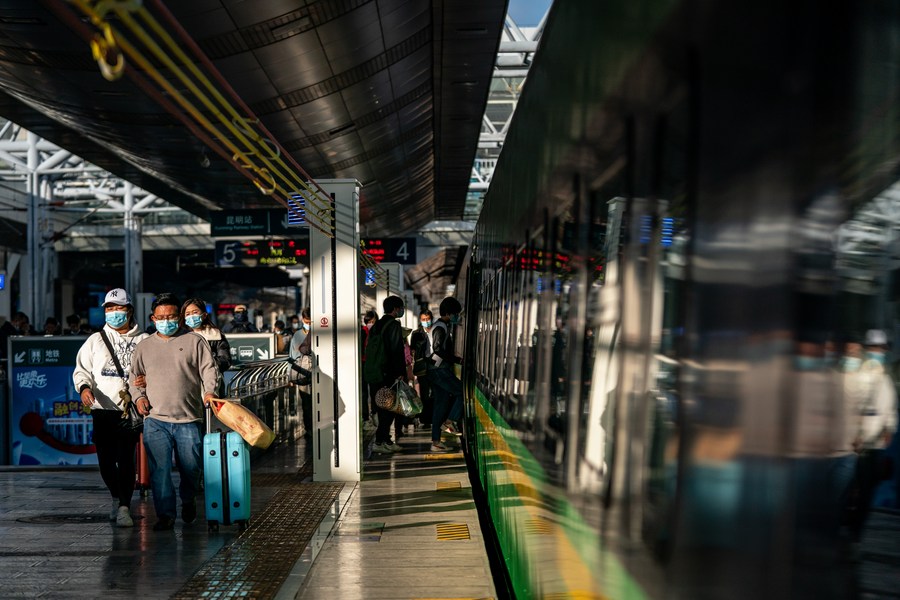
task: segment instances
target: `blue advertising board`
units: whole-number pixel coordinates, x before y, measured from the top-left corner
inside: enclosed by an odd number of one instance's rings
[[[67,465],[98,464],[92,438],[92,419],[84,410],[72,380],[77,353],[87,336],[57,336],[53,337],[13,337],[9,339],[9,449],[10,463],[14,465]]]

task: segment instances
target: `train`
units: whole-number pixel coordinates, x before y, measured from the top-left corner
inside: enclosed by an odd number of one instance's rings
[[[845,518],[856,456],[846,443],[852,407],[839,361],[842,350],[874,330],[897,335],[898,259],[896,208],[900,199],[900,7],[890,2],[639,0],[621,3],[557,0],[552,9],[491,182],[456,291],[466,307],[458,336],[466,398],[464,445],[502,575],[498,590],[515,598],[848,598],[860,593],[861,583]]]

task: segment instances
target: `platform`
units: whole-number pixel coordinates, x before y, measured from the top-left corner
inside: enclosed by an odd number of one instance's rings
[[[96,468],[35,469],[7,468],[0,471],[0,597],[5,598],[247,598],[496,598],[462,453],[429,454],[429,434],[421,430],[400,440],[406,451],[390,456],[371,455],[365,462],[366,475],[361,483],[313,483],[302,442],[273,449],[253,463],[253,517],[248,530],[222,526],[218,533],[208,533],[202,512],[193,526],[177,521],[174,531],[154,532],[151,528],[155,520],[151,499],[135,496],[132,505],[134,528],[117,528],[108,519],[110,500]]]

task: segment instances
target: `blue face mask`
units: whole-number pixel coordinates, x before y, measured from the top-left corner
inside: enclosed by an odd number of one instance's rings
[[[432,323],[432,321],[428,320],[430,321],[422,321],[421,323],[422,327],[426,328],[431,327]]]
[[[310,327],[310,325],[309,324],[304,322],[302,325],[303,330],[305,331],[309,331]]]
[[[877,362],[882,365],[884,365],[886,360],[885,358],[885,354],[881,352],[877,352],[867,351],[866,354],[866,359],[873,360]]]
[[[802,356],[794,356],[794,368],[798,371],[815,371],[822,370],[824,366],[824,359],[816,357]]]
[[[199,327],[202,322],[202,315],[191,315],[186,317],[185,318],[185,322],[187,326],[193,329]]]
[[[450,316],[450,323],[454,325],[455,325],[459,324],[460,320],[460,316],[455,314]]]
[[[158,332],[165,336],[170,336],[174,334],[178,330],[179,324],[177,320],[158,320],[154,322]]]
[[[859,357],[844,357],[841,361],[841,369],[846,372],[853,372],[857,371],[861,367],[862,361]]]
[[[128,316],[126,311],[114,311],[105,313],[105,321],[111,328],[117,329],[123,326],[128,320]]]

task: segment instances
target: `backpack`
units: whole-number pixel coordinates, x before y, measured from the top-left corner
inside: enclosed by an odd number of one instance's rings
[[[363,374],[366,382],[372,384],[377,384],[384,381],[384,369],[386,362],[386,356],[382,334],[385,326],[379,321],[369,332],[366,340],[364,370]]]

